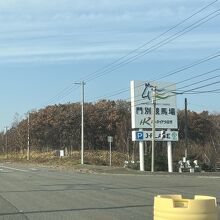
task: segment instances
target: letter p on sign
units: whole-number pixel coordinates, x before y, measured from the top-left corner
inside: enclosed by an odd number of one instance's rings
[[[144,133],[142,132],[136,132],[136,139],[139,140],[143,140],[144,138]]]

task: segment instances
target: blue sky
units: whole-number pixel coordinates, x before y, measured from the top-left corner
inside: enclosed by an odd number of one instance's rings
[[[16,111],[22,118],[29,110],[42,108],[50,104],[72,102],[80,101],[80,90],[73,82],[85,79],[87,75],[113,62],[136,48],[152,39],[213,1],[203,0],[196,0],[192,1],[186,0],[140,0],[136,1],[130,0],[52,0],[1,0],[0,5],[0,73],[1,81],[0,92],[1,96],[0,121],[0,129],[11,125]],[[96,101],[100,98],[105,98],[119,90],[129,88],[130,80],[154,80],[168,72],[211,55],[220,51],[220,33],[219,28],[220,16],[217,17],[150,53],[101,77],[88,82],[86,86],[86,101]],[[185,96],[189,102],[189,109],[196,111],[207,110],[211,112],[220,112],[220,93],[207,93],[203,94],[178,96],[178,108],[182,109]],[[208,71],[219,68],[219,57],[188,70],[163,79],[163,81],[175,83]],[[220,4],[218,1],[204,11],[164,36],[160,40],[164,39],[188,26],[212,12],[220,8]],[[214,80],[207,80],[207,84],[220,80],[218,77],[220,72],[217,71],[197,79],[194,82],[216,76]],[[111,98],[129,99],[129,91]],[[220,84],[215,84],[202,90],[218,89]],[[57,96],[59,92],[68,87],[67,92]],[[189,85],[189,80],[185,83],[177,86],[181,87]],[[141,50],[147,49],[148,45]],[[204,85],[204,82],[198,85]]]

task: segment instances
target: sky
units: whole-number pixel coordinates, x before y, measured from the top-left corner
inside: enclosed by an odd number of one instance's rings
[[[0,131],[6,126],[10,127],[17,112],[20,118],[25,118],[28,111],[41,109],[49,105],[80,101],[80,87],[74,83],[84,80],[86,81],[85,92],[85,102],[96,102],[101,99],[121,99],[130,100],[130,93],[129,89],[131,80],[150,80],[176,83],[179,90],[184,91],[199,87],[196,94],[183,94],[177,96],[177,109],[184,109],[184,98],[188,98],[189,110],[200,112],[206,110],[212,113],[220,113],[219,91],[213,92],[206,91],[218,90],[220,86],[219,56],[175,74],[165,77],[169,73],[180,68],[191,64],[220,52],[220,30],[219,26],[220,20],[220,2],[205,0],[140,0],[136,1],[130,0],[52,0],[0,0],[0,75],[1,79],[0,88],[1,99],[0,118]],[[176,25],[197,12],[198,13],[180,25]],[[165,34],[161,35],[172,27],[176,27]],[[207,4],[212,5],[201,11]],[[161,37],[149,43],[148,42],[159,36]],[[193,24],[198,26],[191,30]],[[178,36],[172,40],[172,36]],[[167,43],[161,45],[161,41]],[[201,26],[199,22],[204,22]]]

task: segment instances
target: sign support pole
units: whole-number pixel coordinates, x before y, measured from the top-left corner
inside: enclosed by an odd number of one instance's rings
[[[154,157],[155,153],[154,154],[155,146],[155,126],[156,110],[156,87],[153,87],[153,113],[152,128],[152,149],[151,164],[151,172],[154,172],[154,165],[155,167],[154,162],[155,162],[154,159],[155,161]]]
[[[167,149],[168,163],[168,172],[173,172],[173,166],[172,161],[173,163],[172,158],[172,145],[171,141],[168,141],[167,144]],[[167,130],[170,131],[170,129]]]
[[[144,170],[144,141],[151,141],[151,173],[155,172],[155,153],[156,141],[164,141],[168,141],[167,146],[168,168],[169,172],[173,172],[172,161],[172,146],[171,141],[178,141],[178,131],[170,131],[163,140],[159,139],[159,129],[177,129],[177,118],[176,97],[172,95],[176,89],[176,85],[169,83],[162,83],[142,81],[131,81],[131,115],[132,129],[136,129],[132,131],[132,141],[139,141],[139,150],[140,170]],[[172,89],[168,91],[166,87],[171,87]],[[144,131],[139,129],[145,129]]]
[[[112,145],[111,147],[112,143],[113,142],[109,142],[110,150],[110,168],[112,165]]]
[[[112,164],[112,147],[113,137],[112,136],[108,136],[107,141],[108,139],[109,147],[109,165],[111,168]]]
[[[145,171],[144,166],[144,142],[143,141],[139,141],[139,151],[140,165],[140,171]],[[141,129],[140,131],[142,131]]]

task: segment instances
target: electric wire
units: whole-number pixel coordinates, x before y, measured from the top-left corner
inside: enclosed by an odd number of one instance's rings
[[[212,76],[214,77],[207,78],[203,80],[201,80],[197,82],[190,84],[186,86],[180,87],[182,88],[179,88],[175,91],[179,91],[183,88],[191,87],[191,86],[204,82],[214,79],[215,79],[220,77],[220,75],[216,75],[218,76]]]
[[[173,93],[173,94],[169,96],[171,97],[185,94],[190,94],[189,92],[195,91],[196,92],[195,90],[211,86],[215,84],[220,84],[220,81],[216,81],[218,82],[214,82],[207,84],[197,87],[187,90],[185,90],[180,93]],[[89,114],[90,118],[91,117],[97,114],[97,112],[101,114],[103,114],[103,109],[101,108],[96,108],[96,112],[95,110],[94,114]],[[199,94],[207,92],[212,92],[219,91],[220,93],[220,89],[214,89],[216,90],[212,90],[200,92],[198,91],[197,93]],[[143,100],[138,100],[144,102],[146,104],[152,104],[152,101],[147,101],[147,102],[142,99]],[[74,119],[75,120],[77,120],[81,117],[79,116],[75,116],[73,113]],[[132,107],[136,107],[140,105],[140,103],[136,103],[135,105],[132,105]],[[156,102],[160,100],[159,98],[156,98]],[[79,120],[78,125],[79,126],[81,122]],[[85,112],[86,110],[86,104],[85,106]],[[220,69],[219,67],[218,71]],[[204,72],[203,74],[205,74]],[[124,99],[123,101],[125,101]],[[108,100],[107,102],[109,102]]]
[[[118,69],[122,66],[126,65],[132,62],[145,55],[150,53],[163,46],[182,36],[187,33],[194,29],[211,20],[219,15],[220,15],[220,13],[216,13],[220,11],[220,9],[218,9],[198,21],[195,22],[189,26],[160,42],[141,52],[140,52],[132,57],[122,62],[121,62],[115,66],[112,67],[112,69],[108,69],[103,71],[102,73],[98,74],[97,75],[86,80],[86,82],[88,82],[92,81]]]
[[[219,15],[220,13],[217,13],[217,14],[207,20],[204,21],[206,22],[215,17]],[[172,73],[168,75],[163,77],[164,78],[172,75],[176,73]],[[213,14],[217,12],[220,11],[220,9],[219,9],[214,12],[210,14]],[[183,34],[175,36],[176,39],[177,37],[182,35]],[[215,57],[214,55],[214,58],[219,56],[219,55],[218,53]],[[124,93],[122,91],[120,92],[117,93],[119,94]],[[204,23],[203,21],[202,23],[198,24],[200,25]],[[204,18],[207,18],[209,16],[211,15],[209,15]],[[191,30],[192,29],[188,30],[187,31],[187,32]],[[186,67],[187,70],[189,67]],[[196,27],[198,26],[197,24]],[[128,90],[123,90],[126,91]],[[193,28],[195,28],[194,26]]]
[[[219,0],[215,0],[202,8],[193,14],[176,25],[172,27],[158,36],[154,38],[146,43],[137,48],[126,55],[120,58],[114,62],[110,64],[105,67],[98,70],[93,73],[89,74],[86,79],[89,81],[96,79],[98,77],[100,77],[100,75],[96,76],[92,78],[88,78],[88,77],[94,75],[96,72],[96,74],[102,70],[107,69],[105,68],[109,67],[121,60],[127,57],[134,52],[135,52],[152,42],[174,29],[178,26],[182,24],[194,16],[200,13],[210,6],[217,2]],[[53,101],[57,98],[61,98],[61,99],[66,96],[71,92],[67,92],[69,91],[69,87],[67,87],[51,99]],[[217,12],[219,10],[215,10],[217,11],[213,12],[207,16],[193,24],[193,25],[208,17],[213,14]],[[123,65],[127,64],[127,62],[131,62],[134,60],[130,60],[132,58],[128,58],[130,59],[125,63],[124,62]],[[140,56],[144,55],[146,55],[141,52]],[[138,55],[135,55],[135,58],[136,59],[140,57],[136,57]],[[102,76],[105,72],[106,74],[106,70],[102,73]],[[116,69],[111,69],[111,73],[114,70]],[[208,20],[215,18],[213,17]],[[70,87],[73,86],[71,83]],[[121,66],[122,64],[122,63],[119,63]],[[191,24],[188,28],[191,26],[192,26]],[[207,22],[206,20],[205,22]],[[161,46],[163,46],[162,44]],[[146,51],[145,52],[146,54]],[[118,67],[119,69],[119,66]]]
[[[201,64],[203,63],[214,59],[220,57],[220,52],[216,53],[214,53],[214,54],[197,61],[179,68],[176,69],[172,71],[170,71],[164,75],[160,74],[155,74],[157,75],[161,75],[161,77],[159,78],[160,77],[153,79],[149,80],[149,83],[153,82],[159,79],[162,79],[166,78],[170,76],[184,71]],[[100,96],[96,99],[104,99],[113,97],[126,92],[130,91],[130,87],[128,88],[129,87],[125,88],[124,89],[115,91],[116,92],[108,96]],[[218,70],[218,67],[217,69],[206,72],[200,75],[202,76]],[[144,83],[139,85],[135,88],[138,88],[144,85]],[[184,82],[185,80],[183,81],[179,81],[178,84]],[[187,79],[187,81],[193,78],[191,77]]]
[[[220,93],[220,89],[214,89],[216,90],[212,90],[200,91],[188,92],[184,94],[191,94],[192,95],[197,94],[210,93],[214,93],[219,94]]]
[[[211,90],[207,91],[194,91],[196,90],[207,87],[211,86],[215,84],[219,84],[220,82],[220,81],[216,81],[218,82],[214,82],[197,87],[187,90],[185,90],[180,93],[173,93],[170,97],[179,95],[188,94],[193,91],[198,94],[204,93],[207,92],[220,92],[220,89]],[[218,76],[211,77],[201,81],[195,82],[197,83],[190,84],[184,87],[181,88],[184,88],[189,87],[189,86],[198,84],[205,81],[216,78],[216,77],[220,77],[220,75],[216,75]],[[207,74],[210,73],[220,70],[220,68],[218,68],[213,70],[212,70],[208,72],[203,73],[199,75],[195,76],[192,78],[191,79],[194,79]],[[96,107],[96,112],[93,114],[89,114],[91,118],[91,116],[93,116],[98,113],[102,113],[103,115],[103,109],[97,109]],[[74,116],[74,121],[79,119],[80,117],[81,116],[76,116],[73,114],[75,117]],[[132,105],[132,107],[135,107],[140,105],[140,103],[136,103],[135,105]],[[152,102],[151,101],[145,102],[144,100],[145,104],[152,104]],[[185,82],[189,80],[189,79],[185,79],[187,80],[180,81],[179,83]],[[161,99],[156,98],[156,102]],[[79,120],[78,125],[80,125],[80,121]]]
[[[132,54],[136,52],[153,42],[165,35],[179,26],[189,20],[193,17],[200,13],[209,7],[217,2],[219,0],[216,0],[208,4],[191,15],[178,23],[162,33],[145,43],[123,56],[111,63],[95,71],[90,74],[87,75],[86,78],[82,79],[86,81],[87,80],[94,75],[95,75],[101,71],[102,72],[107,69],[113,65],[118,63],[120,61],[128,57]]]
[[[186,94],[194,94],[194,93],[190,93],[187,91],[193,91],[200,88],[204,88],[215,84],[219,84],[220,82],[219,80],[218,82],[210,83],[199,87],[193,88],[194,89],[184,91],[180,93],[176,93],[171,95],[170,97],[175,96]],[[220,89],[214,89],[216,90],[201,91],[195,92],[195,94],[207,93],[214,92],[220,92]],[[103,114],[103,109],[101,108],[96,108],[94,114],[89,113],[90,118],[91,116],[95,116],[97,113],[97,112],[101,114]],[[146,104],[152,104],[152,102],[150,101],[146,102],[144,103]],[[132,107],[135,107],[140,105],[138,104],[134,104],[136,105],[132,105]],[[76,120],[80,118],[80,116],[76,117],[73,119]],[[161,99],[156,98],[156,101],[158,101]],[[79,126],[81,122],[79,120],[78,124]],[[85,106],[85,113],[86,111],[86,104]],[[123,101],[125,101],[124,99]],[[108,100],[107,102],[109,102]]]
[[[174,35],[173,36],[166,39],[162,41],[164,43],[157,45],[155,48],[154,45],[152,49],[152,47],[146,51],[142,52],[142,54],[136,55],[133,58],[132,56],[132,60],[130,60],[131,58],[124,63],[123,64],[124,65],[129,63],[132,62],[137,59],[141,56],[145,55],[162,46],[163,46],[168,43],[177,38],[190,31],[203,24],[212,19],[220,14],[220,13],[218,13],[215,15],[209,18],[208,18],[209,16],[214,14],[219,11],[220,11],[220,9],[219,9],[206,16],[198,21],[194,23],[188,27],[183,29],[182,31],[178,32]],[[115,66],[114,69],[108,70],[108,72],[104,71],[101,75],[98,75],[92,78],[86,80],[88,81],[85,82],[88,82],[98,78],[106,74],[115,70]],[[197,22],[201,22],[202,19],[203,21],[205,18],[206,20],[201,23],[199,23]],[[198,24],[197,25],[193,27],[194,24]],[[191,29],[187,30],[190,27],[192,27]],[[118,65],[116,69],[120,68],[119,67]],[[121,66],[122,63],[120,63]],[[68,92],[67,95],[69,94]],[[207,17],[208,19],[206,19]],[[170,38],[172,39],[169,39]]]
[[[54,96],[47,101],[49,104],[56,100],[57,99],[61,100],[62,99],[70,94],[73,90],[74,89],[74,92],[79,86],[80,85],[74,85],[76,84],[72,83],[70,84],[59,92]],[[73,85],[74,86],[75,86],[75,90],[74,88]]]
[[[201,86],[191,89],[184,91],[183,94],[187,92],[195,91],[195,90],[203,88],[217,84],[219,84],[220,82],[220,81],[216,81],[216,82],[211,83]]]
[[[188,85],[186,85],[174,91],[175,90],[167,90],[170,87],[174,85],[175,85],[186,82],[193,79],[209,74],[220,70],[220,68],[219,68],[212,70],[198,75],[193,77],[191,77],[187,79],[180,81],[176,83],[170,84],[169,86],[161,88],[159,88],[163,90],[166,89],[166,91],[167,89],[166,94],[170,93],[177,94],[182,94],[187,92],[183,91],[179,92],[176,91],[180,91],[180,89],[186,88],[192,86],[192,85],[196,85],[206,81],[220,77],[220,75],[215,76],[207,78],[203,80],[198,81]],[[143,101],[143,99],[139,99],[134,102],[137,103],[141,101]],[[130,98],[127,98],[126,101],[130,100]],[[137,96],[133,97],[135,98],[139,97]],[[169,96],[172,97],[172,95]]]

